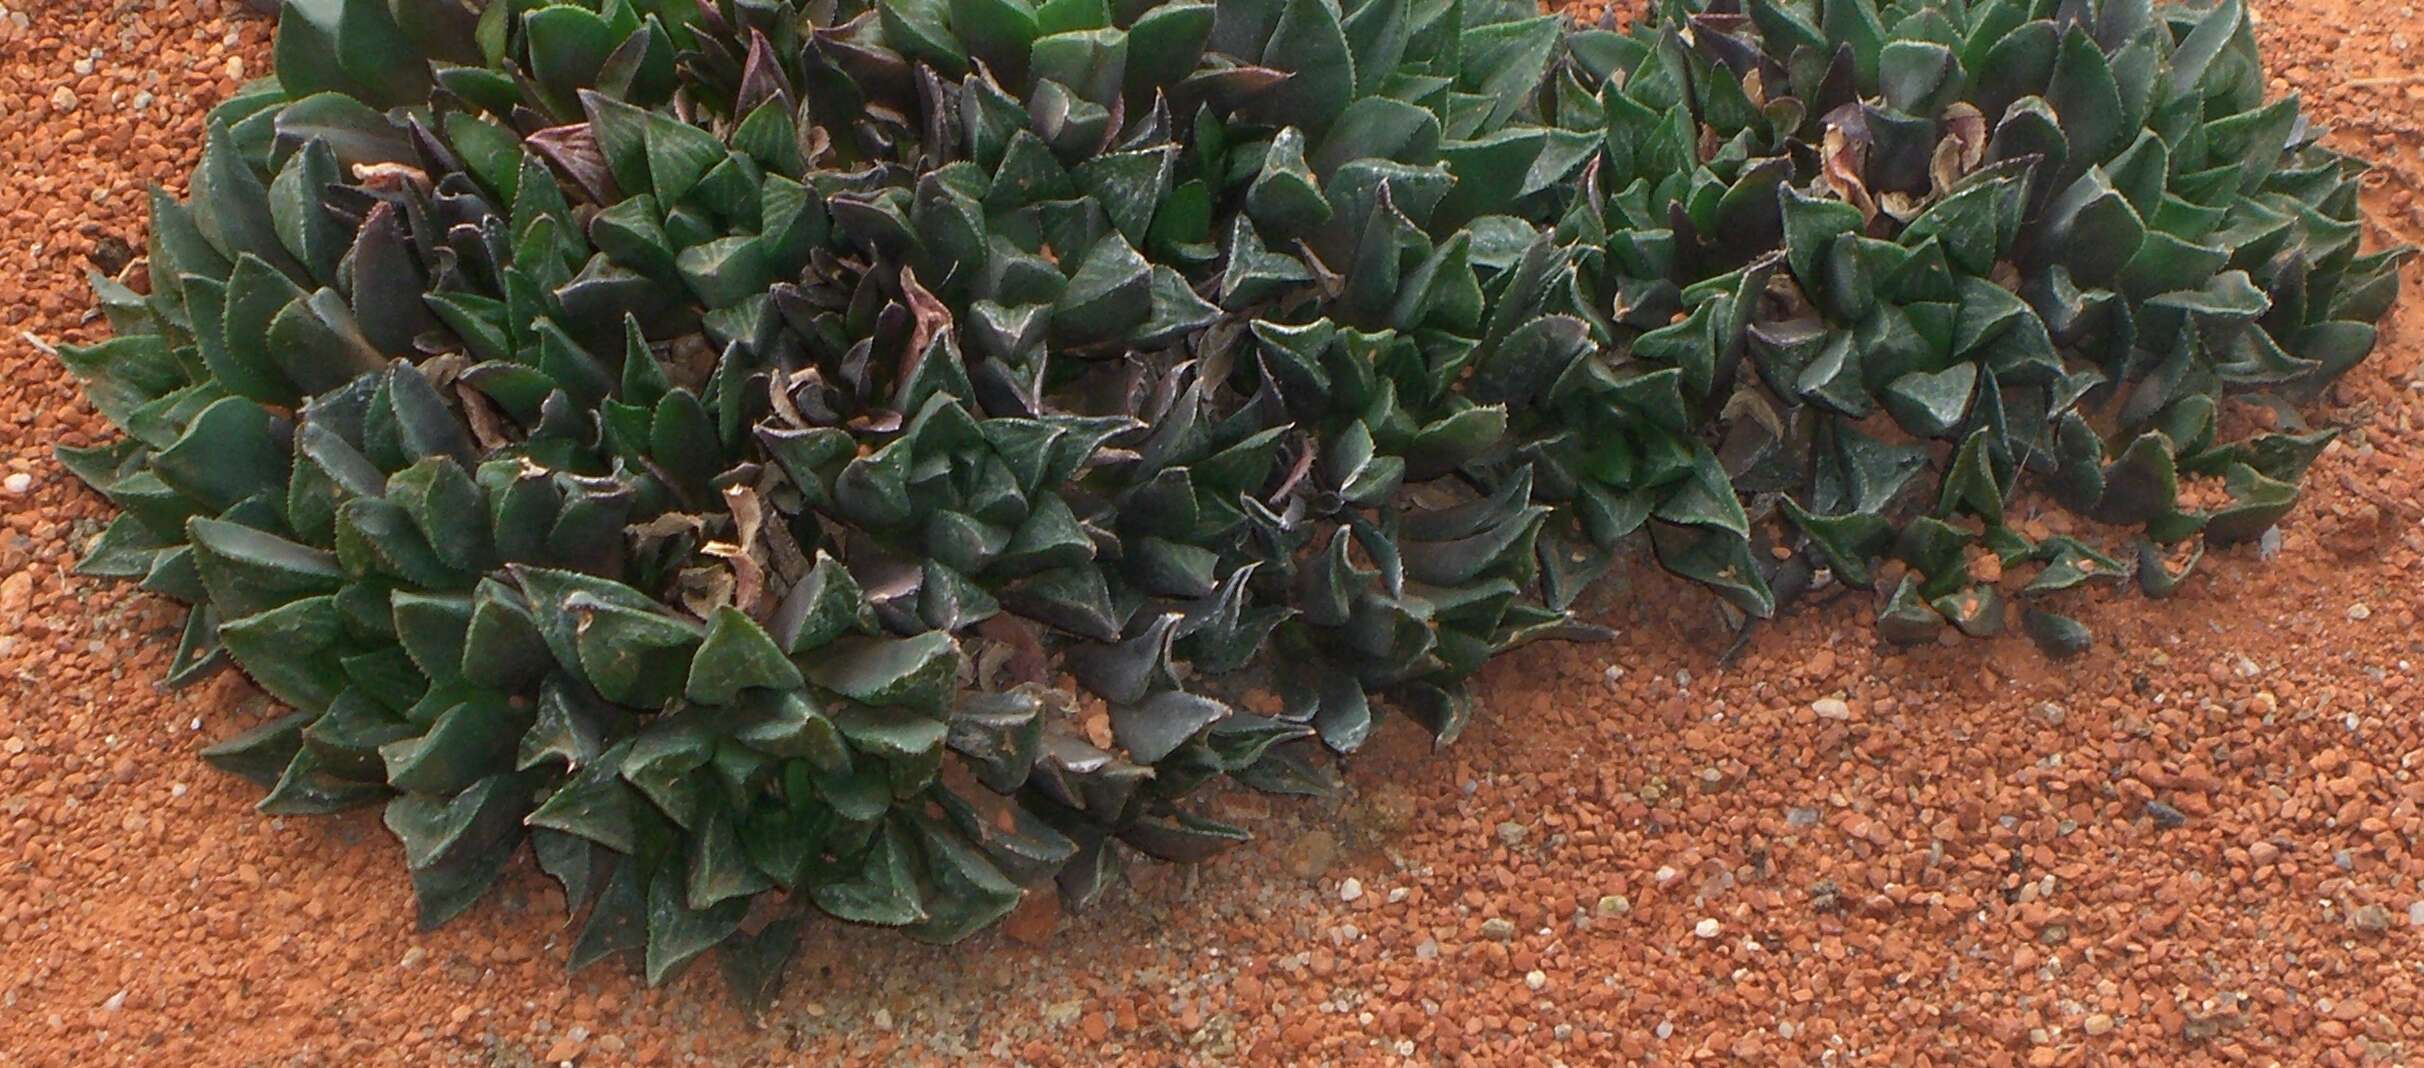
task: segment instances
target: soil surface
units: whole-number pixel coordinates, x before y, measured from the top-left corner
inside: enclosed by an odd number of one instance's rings
[[[396,846],[371,813],[278,821],[253,814],[254,788],[202,767],[194,750],[267,714],[267,701],[235,676],[177,694],[157,688],[181,615],[163,602],[68,574],[105,510],[49,457],[53,444],[90,444],[103,427],[65,373],[25,337],[90,341],[100,329],[82,278],[140,253],[146,182],[180,187],[197,151],[199,115],[266,64],[270,23],[227,0],[5,0],[0,17],[0,748],[0,1065],[1131,1063],[2355,1064],[2424,1062],[2423,679],[2419,679],[2424,451],[2424,279],[2415,268],[2379,351],[2311,416],[2348,431],[2316,466],[2276,548],[2213,552],[2173,601],[2111,595],[2080,607],[2099,640],[2085,657],[2054,665],[2017,637],[1904,652],[1879,646],[1860,597],[1797,612],[1721,665],[1729,638],[1709,597],[1642,568],[1598,599],[1614,643],[1531,648],[1487,673],[1485,715],[1444,755],[1399,721],[1348,767],[1348,791],[1328,803],[1228,797],[1260,840],[1195,870],[1144,864],[1091,913],[1068,918],[1037,897],[1004,927],[947,950],[830,923],[817,928],[770,1011],[744,1019],[704,967],[659,991],[607,966],[567,978],[560,895],[527,865],[454,926],[417,935]],[[2366,198],[2371,243],[2424,239],[2424,21],[2403,0],[2257,0],[2275,92],[2300,91],[2340,147],[2381,161]]]

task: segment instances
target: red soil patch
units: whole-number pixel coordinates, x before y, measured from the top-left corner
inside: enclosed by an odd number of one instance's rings
[[[264,700],[235,678],[174,695],[156,689],[180,616],[158,601],[66,574],[104,510],[48,457],[52,444],[89,444],[101,425],[62,370],[18,335],[86,341],[97,332],[82,270],[141,247],[143,183],[182,184],[203,108],[265,65],[269,24],[221,0],[144,5],[37,0],[35,13],[0,8],[0,138],[10,170],[0,198],[0,516],[0,1064],[715,1063],[937,1062],[1534,1063],[2399,1063],[2424,1054],[2418,971],[2424,742],[2420,608],[2424,300],[2409,297],[2380,348],[2315,417],[2351,430],[2316,466],[2276,558],[2214,553],[2172,603],[2116,596],[2082,608],[2101,638],[2091,654],[2056,666],[2015,638],[1912,652],[1880,648],[1857,597],[1801,613],[1761,633],[1733,665],[1708,598],[1646,571],[1602,596],[1614,644],[1533,648],[1489,672],[1486,715],[1443,757],[1398,723],[1349,769],[1349,791],[1329,805],[1231,797],[1261,841],[1199,870],[1144,865],[1093,914],[1063,918],[1040,906],[956,949],[926,949],[879,931],[820,926],[770,1014],[744,1021],[705,968],[659,992],[606,968],[566,979],[558,896],[527,868],[453,927],[418,936],[394,845],[371,814],[300,822],[256,817],[251,787],[205,770],[193,750],[260,717]],[[2383,162],[2367,197],[2374,241],[2424,238],[2424,100],[2412,7],[2340,0],[2261,3],[2276,91],[2301,90],[2343,147]]]

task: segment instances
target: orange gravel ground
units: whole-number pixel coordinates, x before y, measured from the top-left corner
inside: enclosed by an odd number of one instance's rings
[[[203,768],[193,750],[264,715],[265,701],[235,677],[174,695],[156,689],[180,616],[165,604],[67,574],[104,509],[49,458],[54,443],[89,444],[101,424],[63,372],[20,335],[85,341],[99,328],[81,279],[89,257],[141,248],[144,182],[183,183],[203,110],[265,64],[270,25],[226,0],[6,1],[0,14],[0,632],[0,1065],[1100,1063],[1927,1064],[2424,1063],[2424,854],[2420,610],[2424,299],[2408,297],[2380,349],[2317,416],[2350,431],[2319,463],[2271,561],[2249,549],[2213,554],[2173,603],[2114,596],[2084,607],[2097,649],[2054,666],[2016,637],[1903,653],[1880,648],[1857,597],[1796,614],[1721,668],[1725,636],[1707,597],[1643,570],[1602,598],[1614,644],[1532,648],[1488,673],[1486,717],[1439,759],[1401,722],[1349,768],[1350,790],[1329,804],[1231,797],[1259,842],[1197,870],[1143,865],[1093,913],[1064,919],[1040,898],[999,931],[946,950],[831,923],[816,929],[771,1012],[744,1020],[706,968],[656,992],[607,967],[566,979],[559,894],[526,865],[455,926],[416,936],[397,851],[374,815],[276,822],[251,813],[252,788]],[[2403,0],[2258,0],[2277,91],[2302,90],[2344,147],[2384,162],[2367,199],[2375,242],[2424,238],[2423,23]]]

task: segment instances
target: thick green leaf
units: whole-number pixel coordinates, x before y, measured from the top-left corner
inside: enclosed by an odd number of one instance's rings
[[[796,690],[805,683],[800,672],[762,627],[738,610],[727,605],[716,609],[709,621],[706,635],[691,662],[685,693],[689,701],[705,704],[730,704],[744,689]]]

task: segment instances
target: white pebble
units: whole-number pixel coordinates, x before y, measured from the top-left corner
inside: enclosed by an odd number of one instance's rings
[[[2354,621],[2362,621],[2370,618],[2371,612],[2369,607],[2365,604],[2360,602],[2351,605],[2347,610],[2347,618]]]
[[[55,88],[50,98],[53,109],[62,112],[72,112],[78,104],[78,99],[74,92],[66,86],[62,85]]]
[[[2424,900],[2417,900],[2408,906],[2407,914],[2411,926],[2424,927]]]
[[[1409,890],[1403,886],[1390,889],[1386,897],[1386,901],[1391,904],[1401,903],[1409,896]]]
[[[1663,886],[1678,878],[1681,873],[1671,866],[1661,866],[1654,874],[1654,879],[1659,885]]]
[[[1358,879],[1350,877],[1342,882],[1339,889],[1339,896],[1342,901],[1352,902],[1363,896],[1364,888]]]
[[[1525,977],[1525,984],[1531,991],[1538,991],[1544,988],[1547,982],[1547,977],[1543,971],[1535,969],[1528,972]]]
[[[1694,933],[1697,937],[1705,940],[1714,938],[1720,933],[1721,925],[1719,921],[1713,918],[1704,918],[1694,927]]]
[[[117,1012],[122,1008],[127,996],[127,991],[122,989],[111,996],[102,1003],[101,1008],[104,1012]]]
[[[4,480],[0,480],[0,488],[4,488],[6,492],[12,495],[21,495],[27,492],[32,488],[33,482],[32,476],[24,472],[10,473]]]

